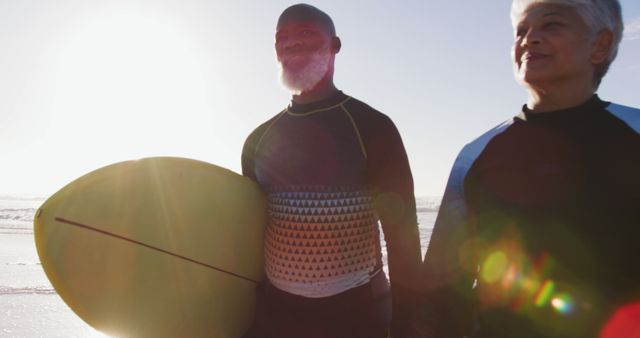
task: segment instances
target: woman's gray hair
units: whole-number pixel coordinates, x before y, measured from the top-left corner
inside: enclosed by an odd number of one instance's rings
[[[602,63],[597,65],[594,78],[596,87],[597,88],[617,55],[619,43],[621,42],[623,33],[623,22],[622,18],[621,7],[618,0],[513,0],[511,10],[511,16],[512,24],[515,26],[520,17],[529,6],[538,3],[543,3],[563,5],[568,6],[575,9],[592,32],[596,34],[604,30],[608,30],[612,32],[613,36],[612,47],[607,59]]]

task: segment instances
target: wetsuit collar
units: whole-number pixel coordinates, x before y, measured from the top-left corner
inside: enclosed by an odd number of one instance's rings
[[[580,105],[570,108],[547,112],[532,112],[525,104],[522,108],[522,112],[518,116],[523,120],[532,122],[558,120],[568,120],[579,119],[587,113],[600,111],[611,103],[604,101],[602,101],[596,93],[591,98],[584,103]]]
[[[339,105],[343,102],[349,98],[349,96],[345,95],[342,91],[338,91],[330,96],[322,100],[305,104],[297,104],[292,101],[288,107],[287,106],[287,110],[290,114],[297,115],[302,115],[310,113],[310,112],[326,110]]]

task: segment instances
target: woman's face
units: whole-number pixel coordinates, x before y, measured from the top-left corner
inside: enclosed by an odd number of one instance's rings
[[[593,81],[594,71],[594,37],[576,10],[570,7],[556,4],[536,3],[528,7],[522,14],[516,23],[515,30],[515,41],[512,51],[512,59],[517,80],[526,86],[535,87],[544,87],[548,85],[560,84],[565,81],[569,83],[577,83],[574,81]]]

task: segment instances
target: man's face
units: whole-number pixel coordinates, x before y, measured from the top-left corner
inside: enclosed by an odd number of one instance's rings
[[[296,94],[312,89],[325,77],[330,68],[335,54],[332,43],[333,39],[322,25],[314,22],[291,21],[285,21],[277,27],[275,46],[277,60],[281,69],[281,80],[284,86]]]
[[[593,42],[593,35],[575,10],[566,6],[542,3],[529,6],[516,22],[515,33],[515,41],[512,52],[516,77],[522,84],[535,86],[545,83],[557,83],[567,80],[582,79],[586,81],[590,81],[594,71],[594,66],[592,62]]]

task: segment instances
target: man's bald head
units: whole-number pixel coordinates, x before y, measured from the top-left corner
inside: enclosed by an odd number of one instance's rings
[[[283,11],[278,20],[277,27],[280,27],[291,22],[313,22],[318,24],[322,27],[325,28],[327,33],[332,37],[336,37],[336,32],[334,24],[329,15],[315,7],[307,4],[300,3],[289,7]]]

